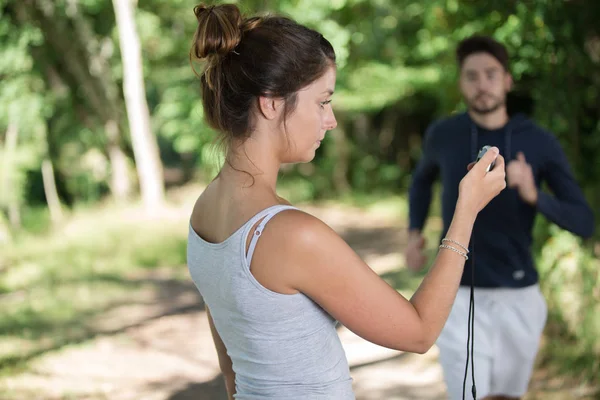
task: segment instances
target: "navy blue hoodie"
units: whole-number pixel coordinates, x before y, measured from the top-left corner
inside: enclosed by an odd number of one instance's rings
[[[467,172],[466,165],[475,160],[478,150],[485,145],[497,146],[505,159],[506,165],[521,151],[532,168],[539,192],[537,206],[531,206],[521,200],[516,189],[506,188],[479,213],[473,231],[471,244],[475,251],[475,287],[524,287],[537,283],[538,277],[531,252],[533,222],[537,212],[562,228],[582,237],[590,237],[594,230],[594,216],[573,176],[569,163],[557,139],[521,114],[514,116],[502,129],[488,130],[476,125],[467,112],[434,122],[425,133],[422,158],[415,169],[409,194],[409,224],[411,229],[422,229],[428,216],[432,194],[432,185],[439,176],[442,183],[442,199],[443,237],[446,233],[454,213],[460,181]],[[466,265],[460,285],[471,285],[471,259]],[[539,186],[545,182],[553,194],[542,192]]]

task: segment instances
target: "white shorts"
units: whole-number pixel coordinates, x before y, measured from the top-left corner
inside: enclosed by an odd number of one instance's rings
[[[474,355],[475,384],[478,400],[487,396],[501,395],[511,397],[520,397],[526,394],[547,316],[547,304],[537,284],[524,288],[475,288]],[[436,344],[441,352],[439,356],[450,400],[462,400],[463,386],[466,365],[468,324],[470,293],[470,287],[460,287],[448,320]],[[472,399],[471,389],[472,385],[471,363],[469,362],[468,374],[465,386],[465,399]]]

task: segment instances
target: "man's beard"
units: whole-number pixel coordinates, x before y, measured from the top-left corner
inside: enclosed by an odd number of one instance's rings
[[[484,93],[479,93],[474,99],[467,102],[469,110],[470,110],[477,114],[484,115],[492,113],[496,111],[500,108],[505,105],[505,99],[501,98],[488,94]],[[481,96],[487,96],[495,100],[491,106],[485,107],[480,107],[476,105],[477,102]]]

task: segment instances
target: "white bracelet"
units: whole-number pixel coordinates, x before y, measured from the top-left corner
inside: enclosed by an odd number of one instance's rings
[[[448,249],[453,251],[461,255],[466,259],[464,260],[468,260],[468,255],[465,253],[453,247],[447,245],[441,244],[439,247],[439,248]]]
[[[467,253],[468,255],[469,251],[468,248],[467,248],[461,244],[456,241],[453,240],[448,238],[444,238],[443,240],[442,238],[442,242],[446,242],[445,241],[453,243],[457,245],[463,249],[465,253]]]

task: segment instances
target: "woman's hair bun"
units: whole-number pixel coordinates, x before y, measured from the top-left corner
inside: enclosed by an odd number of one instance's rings
[[[208,6],[203,4],[200,4],[194,7],[194,12],[198,21],[198,27],[195,34],[192,52],[197,59],[204,59],[211,56],[224,56],[233,51],[240,42],[242,37],[242,16],[238,7],[234,4],[228,4]]]

